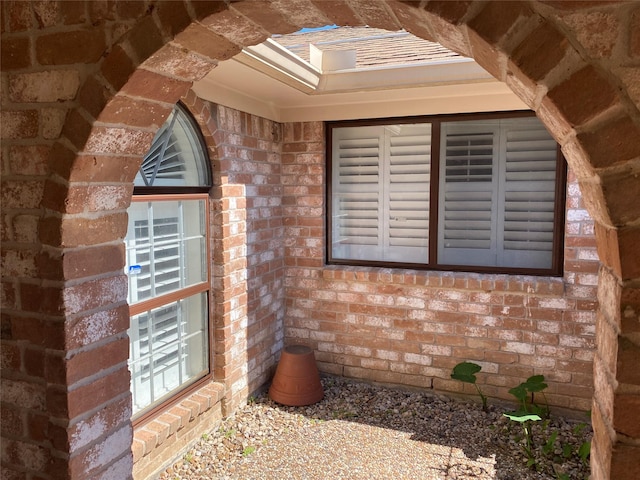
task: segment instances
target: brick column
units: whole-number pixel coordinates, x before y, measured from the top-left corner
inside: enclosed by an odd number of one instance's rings
[[[592,478],[596,480],[604,479],[627,480],[635,479],[640,468],[640,448],[637,443],[640,438],[640,370],[640,343],[639,339],[640,325],[640,291],[637,280],[630,280],[640,276],[640,255],[637,250],[640,233],[640,229],[610,229],[597,224],[598,245],[603,265],[599,285],[599,299],[601,303],[597,326],[598,352],[594,363],[595,389],[592,416],[594,431],[591,460]]]
[[[128,308],[126,302],[127,280],[124,274],[124,245],[112,239],[124,236],[127,228],[126,208],[131,198],[133,164],[139,162],[137,155],[114,157],[76,154],[59,144],[52,149],[50,163],[55,173],[65,172],[73,162],[76,168],[68,175],[70,182],[61,182],[53,175],[45,184],[41,205],[46,212],[40,222],[39,239],[43,246],[37,261],[41,271],[41,283],[24,290],[22,294],[23,305],[31,305],[32,319],[16,325],[16,331],[22,330],[32,347],[34,365],[42,376],[45,395],[46,423],[40,424],[42,439],[50,448],[49,466],[45,468],[56,479],[76,479],[129,478],[132,465],[130,446],[132,438],[128,360]],[[101,184],[91,184],[96,166],[110,164],[102,170]]]
[[[617,441],[613,446],[610,475],[611,479],[631,480],[636,478],[640,469],[640,301],[640,253],[637,248],[640,243],[640,227],[619,229],[618,234],[620,253],[623,260],[622,273],[623,280],[620,297],[619,310],[619,319],[620,333],[618,339],[616,355],[616,386],[613,396],[613,426],[617,435]],[[636,211],[640,208],[636,203]]]

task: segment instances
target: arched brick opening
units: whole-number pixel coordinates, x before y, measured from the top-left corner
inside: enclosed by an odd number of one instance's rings
[[[39,299],[37,311],[23,307],[22,327],[49,332],[38,339],[24,336],[40,350],[27,348],[17,356],[40,355],[42,382],[34,388],[44,392],[45,414],[37,417],[29,435],[42,435],[52,445],[49,452],[38,451],[38,460],[24,469],[53,472],[52,478],[107,478],[128,476],[131,469],[128,372],[125,334],[128,323],[122,247],[133,177],[156,129],[161,125],[174,102],[186,94],[192,81],[206,74],[217,62],[233,56],[243,46],[259,43],[269,35],[330,23],[408,30],[471,57],[514,90],[542,119],[558,140],[575,172],[596,223],[599,254],[603,263],[599,281],[598,354],[595,363],[596,390],[593,413],[595,436],[592,460],[593,478],[629,478],[638,462],[638,376],[637,370],[640,299],[640,260],[634,249],[640,239],[638,158],[640,154],[639,95],[633,88],[640,48],[637,34],[639,12],[630,5],[600,9],[600,5],[566,6],[559,2],[530,3],[432,2],[399,2],[391,0],[377,3],[353,1],[322,2],[302,1],[285,5],[255,2],[167,4],[141,16],[86,77],[78,96],[78,106],[67,115],[61,137],[50,153],[51,172],[42,193],[43,216],[39,222],[36,282],[22,281],[20,300]],[[588,42],[589,27],[600,18],[617,26],[617,35],[607,47]],[[606,60],[614,54],[631,60],[612,64]]]

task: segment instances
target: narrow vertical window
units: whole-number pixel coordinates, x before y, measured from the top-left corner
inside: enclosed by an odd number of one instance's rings
[[[126,239],[126,271],[129,281],[128,301],[130,306],[131,320],[129,331],[131,384],[134,418],[139,418],[211,372],[209,336],[208,198],[211,181],[208,158],[196,124],[183,107],[177,105],[164,125],[158,132],[134,182],[134,196],[128,212],[129,224]]]

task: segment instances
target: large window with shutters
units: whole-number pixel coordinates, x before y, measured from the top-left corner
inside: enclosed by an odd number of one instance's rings
[[[453,116],[349,122],[332,122],[327,125],[328,161],[331,180],[328,184],[328,259],[331,264],[393,265],[446,270],[513,272],[552,275],[561,275],[564,212],[565,165],[557,144],[537,118],[529,113]]]
[[[126,239],[126,271],[129,283],[128,297],[131,319],[129,331],[131,384],[134,418],[141,418],[178,393],[209,375],[211,368],[209,317],[208,193],[211,183],[208,157],[196,124],[184,108],[177,105],[167,121],[158,132],[134,182],[134,196],[128,212],[129,222]]]

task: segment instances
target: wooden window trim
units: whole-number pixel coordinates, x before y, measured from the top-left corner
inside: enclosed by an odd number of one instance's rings
[[[175,302],[181,300],[185,299],[200,293],[204,293],[208,291],[210,286],[204,281],[203,283],[193,285],[156,297],[133,304],[129,306],[130,316],[134,316]]]

